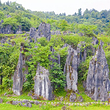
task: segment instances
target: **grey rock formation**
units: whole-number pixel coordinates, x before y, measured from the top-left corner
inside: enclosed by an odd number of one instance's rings
[[[82,96],[79,96],[77,100],[79,102],[83,102],[83,100]]]
[[[30,28],[30,33],[31,39],[30,37],[30,41],[31,43],[33,38],[35,43],[37,40],[37,38],[44,37],[46,37],[47,40],[50,40],[51,38],[50,24],[47,24],[43,22],[43,23],[40,24],[38,30],[38,32],[35,28],[31,27],[33,28]]]
[[[57,30],[55,33],[57,34],[55,35],[60,35],[61,33],[61,32]]]
[[[67,35],[68,34],[65,30],[63,33],[63,35]]]
[[[18,104],[22,105],[22,102],[20,101],[11,101],[10,103],[13,105],[17,105]]]
[[[36,29],[33,27],[31,27],[30,30],[30,36],[33,38],[34,37],[36,33]]]
[[[20,54],[18,64],[16,70],[14,74],[13,83],[13,90],[14,94],[19,95],[21,95],[22,91],[23,81],[23,75],[22,70],[23,62],[22,64],[23,58],[23,56],[21,52]]]
[[[0,40],[1,45],[3,43],[5,43],[8,38],[9,37],[4,37],[1,39]]]
[[[0,33],[7,34],[11,34],[15,32],[11,29],[13,27],[10,25],[6,25],[8,26],[2,27],[4,28],[0,27]]]
[[[42,97],[48,100],[52,100],[52,90],[51,83],[49,79],[49,71],[43,67],[41,66],[39,65],[41,64],[38,64],[36,73],[35,80],[34,91],[37,96],[44,96]]]
[[[72,93],[71,92],[70,98],[70,102],[75,102],[75,101],[77,98],[76,94]]]
[[[22,29],[20,25],[16,33],[17,34],[22,34],[22,32],[23,34]]]
[[[92,38],[92,43],[93,45],[97,45],[99,42],[97,38],[95,37]],[[95,55],[96,51],[96,49],[92,46],[91,45],[92,55]]]
[[[78,33],[79,36],[84,36],[84,34],[82,33]]]
[[[51,31],[50,26],[51,28],[50,24],[47,24],[43,22],[43,23],[40,24],[38,30],[38,35],[42,37],[47,37],[45,38],[49,41],[51,38],[51,33],[50,29]]]
[[[55,31],[53,31],[52,30],[51,35],[55,35]]]
[[[7,18],[11,18],[11,15],[6,15]]]
[[[66,74],[66,89],[68,90],[72,90],[76,92],[77,92],[77,79],[78,81],[77,67],[78,63],[77,58],[77,52],[78,51],[74,50],[70,45],[68,49],[68,54],[64,68],[64,74]]]
[[[87,49],[86,48],[82,49],[83,48],[80,48],[85,46],[85,42],[80,42],[77,47],[78,59],[78,67],[80,63],[86,60],[87,53]]]
[[[28,107],[32,107],[32,104],[29,102],[27,102],[24,106]]]
[[[17,67],[14,73],[13,82],[13,90],[14,94],[19,95],[21,95],[23,86],[23,82],[25,82],[26,81],[25,74],[28,74],[28,69],[25,65],[25,56],[22,52],[22,51],[24,48],[24,44],[21,44],[21,48],[18,62]],[[24,71],[22,70],[25,69]]]
[[[101,41],[100,44],[97,51],[96,50],[96,55],[92,57],[91,61],[90,61],[88,73],[87,78],[86,89],[88,96],[89,96],[93,99],[97,101],[97,100],[106,101],[107,101],[108,94],[107,93],[109,90],[110,83],[109,82],[109,70],[107,62],[103,48],[103,44]]]

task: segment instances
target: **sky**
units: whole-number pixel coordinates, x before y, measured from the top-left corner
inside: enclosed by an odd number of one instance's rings
[[[29,9],[33,11],[43,11],[45,12],[50,11],[48,12],[53,11],[57,14],[62,13],[66,13],[67,15],[71,15],[75,13],[75,12],[77,13],[79,8],[83,9],[82,10],[83,13],[87,8],[89,9],[93,9],[93,8],[99,11],[107,9],[105,10],[109,10],[110,8],[110,0],[10,0],[8,1],[13,1],[11,2],[15,1],[20,4],[22,4],[23,7],[25,7],[25,9]],[[2,3],[7,1],[9,0],[1,0]]]

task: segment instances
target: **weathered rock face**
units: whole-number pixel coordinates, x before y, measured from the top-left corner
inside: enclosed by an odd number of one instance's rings
[[[13,81],[13,90],[14,94],[19,95],[21,95],[22,91],[23,83],[24,82],[26,81],[25,74],[28,74],[28,69],[25,65],[25,55],[22,53],[21,53],[24,48],[24,44],[21,44],[21,48],[18,62],[17,67],[14,74]],[[25,71],[22,70],[25,69]]]
[[[36,33],[36,29],[33,27],[31,27],[30,30],[30,36],[33,38],[34,37]]]
[[[31,27],[33,28],[30,28],[30,33],[31,39],[30,37],[30,41],[31,43],[33,38],[36,43],[37,39],[37,38],[44,37],[46,37],[47,40],[50,40],[51,38],[50,24],[42,23],[39,25],[38,32],[35,28]]]
[[[35,94],[39,96],[44,96],[42,97],[48,100],[52,100],[52,90],[51,83],[49,79],[49,71],[43,67],[41,66],[39,65],[41,64],[38,64],[35,78],[35,83],[34,90]]]
[[[83,52],[81,48],[83,45],[83,48],[85,46],[85,42],[80,42],[82,43],[79,43],[77,47],[78,59],[78,67],[80,63],[86,60],[87,54],[87,49],[85,47],[83,50]]]
[[[13,27],[10,25],[8,25],[2,28],[0,26],[0,33],[7,34],[11,34],[15,32],[11,29]]]
[[[19,26],[16,30],[12,30],[12,26],[10,25],[5,26],[3,27],[1,26],[4,21],[2,20],[1,19],[0,26],[0,33],[5,34],[16,34],[14,33],[19,34],[21,34],[22,33],[21,28],[21,26]]]
[[[77,56],[77,51],[75,50],[70,46],[69,45],[68,54],[65,65],[64,70],[64,74],[66,74],[66,89],[68,90],[72,90],[76,92],[77,92],[77,78],[78,80],[77,67],[78,63]]]
[[[93,57],[91,61],[90,61],[88,74],[87,76],[87,80],[86,87],[87,93],[92,99],[97,100],[106,101],[107,99],[107,94],[108,96],[107,92],[109,91],[109,71],[107,62],[103,48],[103,44],[101,41],[100,44],[97,51],[96,50],[96,55],[94,56]]]
[[[45,36],[48,41],[49,39],[50,41],[51,37],[50,24],[47,24],[43,22],[44,23],[41,23],[38,29],[38,35],[42,37],[44,36],[44,38]]]
[[[92,39],[92,43],[93,45],[97,45],[99,41],[98,40],[97,38],[93,37]],[[91,47],[92,51],[92,55],[95,55],[96,51],[96,50],[92,45]]]
[[[22,34],[22,32],[23,34],[22,29],[20,25],[16,33],[17,34]]]
[[[23,62],[22,64],[23,58],[23,56],[21,52],[19,58],[19,59],[16,71],[15,70],[13,81],[13,90],[14,94],[19,95],[21,95],[22,91],[23,81],[23,75],[22,70]]]

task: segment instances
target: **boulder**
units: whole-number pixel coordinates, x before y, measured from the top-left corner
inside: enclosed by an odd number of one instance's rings
[[[23,106],[30,107],[31,109],[32,105],[30,102],[29,102],[28,102]]]
[[[68,90],[72,90],[76,92],[77,92],[77,82],[78,78],[77,69],[78,62],[77,58],[78,56],[77,55],[77,51],[70,46],[69,46],[68,50],[68,54],[64,68],[64,74],[66,74],[66,89]]]
[[[37,105],[41,103],[37,101],[34,101],[34,105],[35,104]]]
[[[79,96],[77,100],[79,102],[83,102],[83,100],[82,96]]]
[[[57,30],[55,33],[56,35],[60,35],[61,33],[61,32]]]
[[[76,94],[72,93],[71,92],[70,99],[69,97],[70,102],[75,102],[77,98]]]
[[[52,100],[52,90],[51,83],[49,79],[49,71],[43,67],[39,65],[41,64],[38,63],[36,74],[35,79],[34,91],[37,96],[41,96],[47,100]]]
[[[88,73],[87,78],[86,87],[86,91],[88,95],[89,96],[93,99],[97,101],[97,100],[106,101],[107,101],[108,93],[108,92],[110,88],[109,74],[109,70],[107,62],[103,48],[103,44],[102,41],[101,41],[97,51],[96,50],[96,55],[92,57],[91,61],[90,61]]]
[[[19,104],[22,105],[22,102],[20,101],[10,101],[10,104],[15,105]]]

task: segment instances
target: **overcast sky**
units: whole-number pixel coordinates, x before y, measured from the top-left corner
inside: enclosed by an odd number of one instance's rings
[[[8,0],[11,1],[16,1],[18,3],[23,5],[23,7],[26,7],[24,8],[29,9],[33,11],[53,11],[57,14],[66,12],[65,13],[68,15],[69,14],[74,14],[74,13],[79,11],[77,10],[81,7],[83,12],[86,8],[90,9],[94,9],[93,8],[99,11],[107,9],[105,10],[109,10],[110,8],[110,0]],[[8,1],[6,0],[1,0],[2,3]]]

